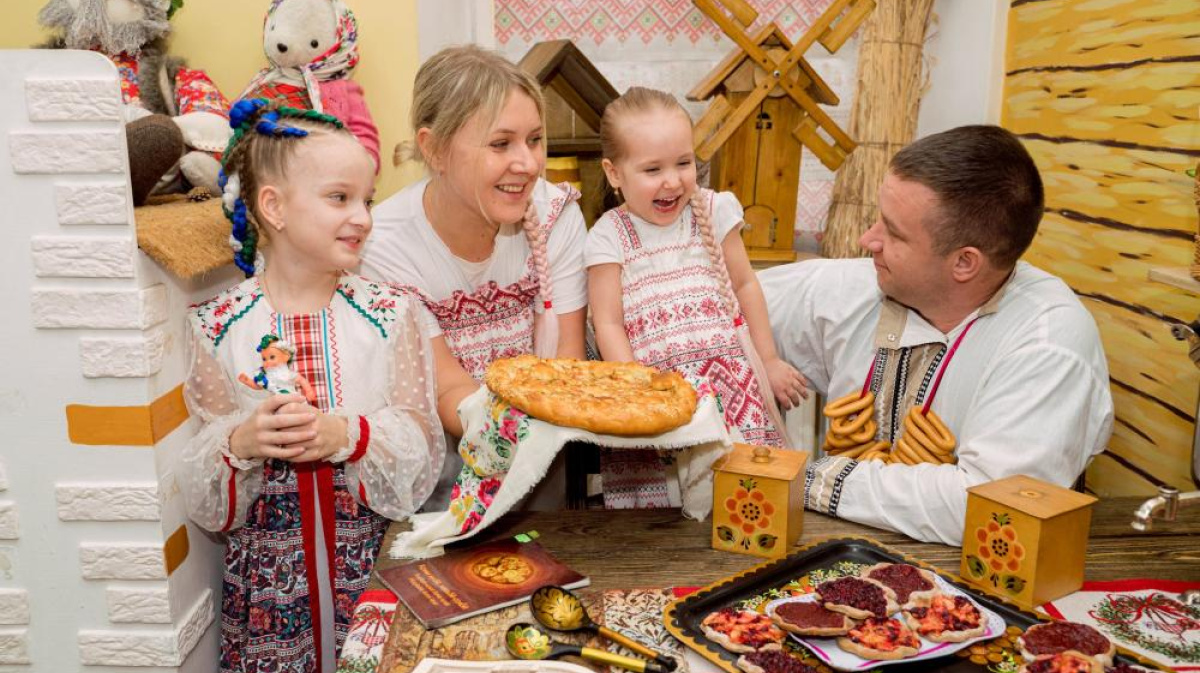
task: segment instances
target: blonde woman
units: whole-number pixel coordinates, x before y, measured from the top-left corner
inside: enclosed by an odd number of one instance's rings
[[[474,46],[445,48],[422,65],[415,79],[412,118],[416,147],[397,147],[396,163],[415,157],[427,165],[428,177],[392,196],[373,210],[376,232],[364,256],[363,274],[418,289],[428,310],[423,323],[432,343],[438,377],[438,411],[444,425],[453,436],[463,433],[456,411],[459,403],[476,389],[488,365],[495,359],[532,352],[545,357],[584,357],[584,324],[587,296],[583,251],[586,230],[575,192],[552,185],[541,178],[545,162],[542,94],[536,80],[499,55]],[[452,454],[443,473],[443,484],[453,477],[461,463]]]

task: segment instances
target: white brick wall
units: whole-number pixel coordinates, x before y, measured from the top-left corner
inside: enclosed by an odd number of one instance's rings
[[[23,589],[5,588],[0,588],[0,624],[7,625],[20,625],[29,623],[29,603],[27,591]]]
[[[114,89],[114,82],[110,79],[50,79],[32,78],[25,81],[27,110],[31,121],[117,121],[121,119],[121,101],[119,95],[119,85]]]
[[[19,174],[110,173],[124,172],[127,150],[121,133],[109,131],[81,132],[14,132],[10,134],[10,151],[13,171]]]
[[[63,225],[129,225],[129,186],[125,181],[117,182],[75,183],[61,183],[55,185],[56,209],[59,223]]]
[[[131,237],[39,236],[34,236],[31,243],[35,272],[37,277],[84,277],[107,278],[133,278],[136,247]]]
[[[79,632],[80,661],[85,665],[124,666],[160,666],[171,667],[180,666],[213,620],[214,610],[211,591],[206,590],[178,627],[169,630],[165,629],[126,631],[83,630]]]
[[[0,629],[0,664],[12,665],[17,664],[31,664],[28,652],[28,637],[26,629]]]
[[[162,545],[140,544],[114,544],[82,543],[79,548],[80,554],[81,574],[84,579],[99,580],[154,580],[167,579]]]
[[[7,471],[4,463],[0,461],[0,492],[6,491],[8,488]]]
[[[115,290],[48,289],[35,289],[32,293],[33,325],[39,328],[145,329],[165,320],[167,295],[165,285],[156,285],[151,288]]]
[[[88,378],[109,377],[127,378],[134,377],[148,377],[159,372],[162,366],[166,340],[165,332],[157,328],[148,331],[137,337],[85,337],[80,339],[80,355],[83,375]]]
[[[0,539],[5,540],[15,540],[19,538],[19,524],[16,504],[11,501],[0,501]]]
[[[145,588],[139,587],[109,587],[106,591],[106,599],[109,620],[114,623],[171,624],[170,604],[168,587],[165,583],[159,586]]]
[[[127,484],[95,484],[77,483],[56,485],[56,492],[59,519],[67,521],[159,521],[159,501],[156,483]]]

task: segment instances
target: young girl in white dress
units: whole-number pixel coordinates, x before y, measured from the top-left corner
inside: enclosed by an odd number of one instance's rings
[[[224,203],[234,228],[231,243],[248,280],[193,308],[190,315],[192,359],[184,393],[190,410],[204,424],[182,453],[176,476],[191,519],[206,529],[227,534],[222,602],[220,671],[332,671],[358,596],[365,588],[389,518],[402,518],[416,511],[432,491],[446,451],[437,412],[432,354],[418,320],[419,305],[404,292],[342,271],[358,265],[361,249],[371,230],[374,163],[368,152],[331,116],[241,100],[230,113],[235,135],[224,157]],[[287,395],[243,382],[265,367],[260,350],[284,343],[293,351],[270,366],[293,368],[295,377],[276,371],[273,378],[306,381],[314,399],[311,404],[292,385]],[[262,235],[271,239],[264,266],[258,263],[257,242]]]
[[[707,381],[718,393],[727,424],[751,444],[782,446],[784,433],[776,401],[787,409],[807,395],[805,378],[778,356],[768,322],[762,292],[742,242],[743,211],[734,194],[698,189],[690,117],[670,94],[634,86],[606,108],[601,124],[602,164],[609,182],[625,202],[604,214],[589,232],[585,247],[592,321],[600,353],[605,360],[630,361],[677,371],[694,380]],[[652,451],[603,453],[606,505],[613,507],[666,506],[662,472]]]

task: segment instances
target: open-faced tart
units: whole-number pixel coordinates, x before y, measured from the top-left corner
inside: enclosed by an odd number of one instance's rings
[[[719,644],[729,651],[743,653],[768,650],[780,650],[786,634],[772,623],[771,619],[767,616],[751,610],[739,610],[731,608],[725,608],[708,614],[701,623],[702,630],[707,638]]]
[[[860,577],[877,581],[891,589],[895,594],[895,601],[906,609],[910,607],[927,604],[938,592],[936,583],[933,573],[909,564],[880,563],[863,570]]]
[[[1108,638],[1091,626],[1070,622],[1061,621],[1034,625],[1018,638],[1018,644],[1022,654],[1028,662],[1040,657],[1052,655],[1071,650],[1096,659],[1101,665],[1106,667],[1112,663],[1115,646]]]
[[[960,595],[936,594],[927,605],[910,608],[904,612],[907,625],[922,637],[935,642],[960,642],[981,636],[985,633],[987,626],[986,620],[980,610],[968,599]]]
[[[1103,673],[1104,669],[1103,665],[1095,659],[1072,649],[1054,654],[1038,657],[1034,661],[1026,663],[1019,668],[1019,673]]]
[[[844,635],[855,625],[854,621],[844,614],[827,609],[821,601],[789,601],[770,606],[766,613],[778,627],[786,631],[804,636],[830,637]]]
[[[894,618],[870,618],[850,630],[846,636],[838,638],[837,643],[844,650],[867,660],[889,660],[902,659],[916,655],[920,649],[920,642],[917,636],[899,620]]]
[[[866,619],[872,617],[883,618],[896,612],[898,608],[893,591],[877,581],[855,577],[843,577],[823,582],[815,588],[826,608],[833,611],[842,613],[854,619]]]
[[[777,650],[769,650],[743,654],[737,661],[737,667],[746,673],[817,673],[817,669],[802,662],[796,657],[786,652]]]

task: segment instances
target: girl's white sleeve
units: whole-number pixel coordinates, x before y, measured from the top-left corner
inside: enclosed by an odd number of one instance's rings
[[[344,460],[347,485],[356,499],[380,515],[396,520],[403,519],[414,513],[430,495],[437,483],[446,453],[445,437],[436,410],[436,382],[429,339],[417,321],[421,306],[408,296],[397,294],[399,314],[394,328],[389,405],[366,415],[348,415],[349,456],[331,456],[332,461]]]
[[[190,370],[184,385],[184,396],[189,412],[201,421],[201,428],[182,450],[175,473],[188,515],[195,523],[210,531],[226,531],[242,526],[251,504],[262,491],[263,460],[240,460],[231,453],[229,443],[232,432],[251,415],[252,411],[239,409],[233,383],[209,350],[207,341],[193,329],[189,340]]]

